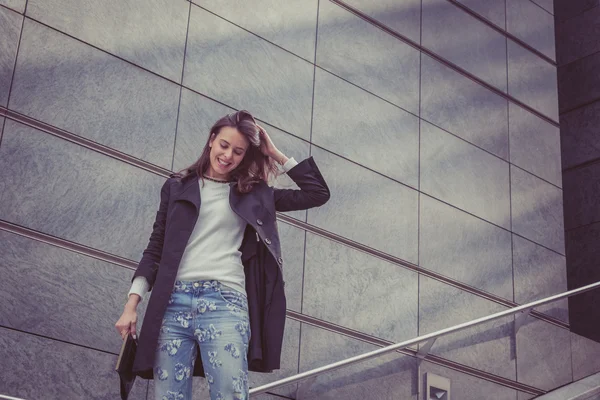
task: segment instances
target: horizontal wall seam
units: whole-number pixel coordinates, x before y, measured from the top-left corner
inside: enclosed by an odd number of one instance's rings
[[[580,229],[585,228],[598,224],[600,224],[600,221],[593,221],[595,222],[588,223],[572,228],[566,229],[565,232],[568,233],[579,230]],[[567,241],[567,238],[566,239]]]
[[[547,392],[535,387],[518,382],[453,361],[444,358],[439,356],[428,354],[423,360],[442,366],[479,378],[514,389],[536,395],[542,394]],[[287,310],[287,316],[289,319],[317,327],[334,333],[339,334],[380,347],[384,347],[394,344],[393,342],[379,338],[357,331],[326,321],[289,310]],[[397,350],[397,353],[413,357],[417,357],[418,350],[410,348]]]
[[[287,224],[325,238],[333,242],[341,244],[374,257],[436,280],[477,296],[509,308],[517,307],[519,304],[432,271],[423,268],[409,262],[330,232],[283,214],[278,214],[276,219]],[[87,256],[132,270],[137,268],[138,262],[79,244],[6,221],[0,219],[0,229],[9,232]],[[532,311],[531,315],[539,319],[564,329],[570,329],[570,325],[562,321],[537,311]]]
[[[599,53],[600,53],[600,50],[597,50],[592,53],[581,56],[578,58],[567,63],[558,65],[558,68],[566,68],[570,65],[585,59],[596,55]]]
[[[585,102],[559,112],[559,118],[564,115],[576,110],[587,107],[588,106],[600,101],[600,97],[597,97]],[[559,83],[559,104],[560,102],[560,85]]]
[[[572,171],[582,169],[598,163],[600,162],[600,157],[593,159],[573,166],[566,168],[562,170],[563,174],[565,174]]]
[[[12,120],[53,135],[67,140],[75,144],[80,144],[89,149],[98,151],[118,160],[154,173],[167,178],[171,173],[171,171],[113,149],[107,146],[102,145],[62,129],[40,121],[19,113],[0,106],[0,115]],[[410,185],[390,177],[380,172],[318,145],[308,142],[304,139],[298,138],[316,147],[361,167],[378,175],[384,177],[412,190],[418,191],[418,189]],[[424,195],[441,202],[469,215],[506,231],[511,232],[510,230],[495,223],[456,206],[429,194],[421,191]],[[538,176],[494,155],[494,156],[510,165],[522,170],[535,177],[561,190],[562,188],[553,184]],[[532,239],[524,238],[551,251],[564,256],[563,254],[531,240]],[[447,133],[463,140],[450,132],[443,130]],[[469,142],[465,142],[478,148],[478,147]],[[486,151],[489,154],[493,154]]]

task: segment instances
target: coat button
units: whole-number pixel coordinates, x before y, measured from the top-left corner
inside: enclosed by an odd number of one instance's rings
[[[271,240],[269,238],[265,238],[265,240],[264,240],[267,245],[270,245],[271,244]]]
[[[256,221],[259,226],[262,226],[263,225],[263,221],[261,219],[257,219],[257,221]]]
[[[278,257],[277,261],[280,265],[281,263],[282,265],[283,261],[282,257]]]

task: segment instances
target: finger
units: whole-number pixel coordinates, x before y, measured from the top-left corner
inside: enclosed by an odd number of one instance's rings
[[[131,335],[132,335],[133,339],[137,339],[136,330],[136,322],[133,322],[131,325],[129,330]]]

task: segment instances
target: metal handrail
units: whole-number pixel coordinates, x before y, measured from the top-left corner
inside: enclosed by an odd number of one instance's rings
[[[529,313],[535,307],[549,303],[595,289],[600,287],[600,281],[586,286],[512,308],[451,327],[424,335],[402,342],[391,345],[360,355],[352,357],[324,366],[320,367],[301,373],[270,383],[250,389],[250,395],[260,394],[272,389],[301,381],[318,375],[372,358],[405,348],[426,341],[431,341],[443,336],[463,330],[473,326],[488,322],[521,312]]]

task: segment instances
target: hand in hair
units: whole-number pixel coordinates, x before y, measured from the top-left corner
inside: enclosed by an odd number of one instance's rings
[[[262,153],[267,156],[273,158],[277,162],[282,165],[289,159],[280,151],[276,147],[268,134],[264,128],[256,123],[256,125],[258,128],[261,141],[260,148]]]

